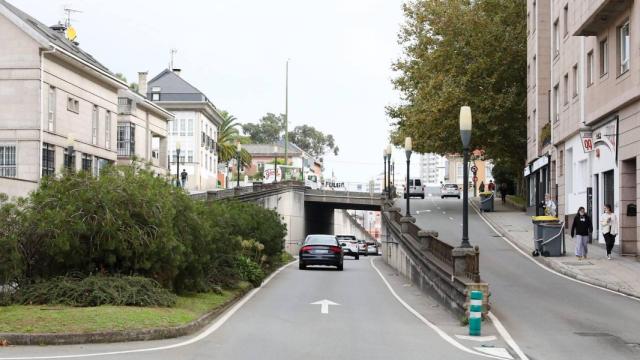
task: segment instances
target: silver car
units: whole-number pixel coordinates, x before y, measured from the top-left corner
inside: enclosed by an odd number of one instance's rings
[[[459,188],[457,184],[444,184],[441,189],[441,198],[443,199],[446,197],[456,197],[460,200],[460,192]]]

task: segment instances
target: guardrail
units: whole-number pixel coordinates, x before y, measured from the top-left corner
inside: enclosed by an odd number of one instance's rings
[[[383,193],[369,192],[358,192],[346,190],[337,190],[315,189],[307,189],[305,193],[308,195],[324,196],[345,197],[357,198],[378,199],[383,199]]]
[[[251,186],[238,187],[229,189],[215,190],[191,194],[192,198],[205,201],[212,201],[229,199],[248,200],[259,197],[292,189],[298,189],[303,190],[305,185],[301,182],[293,181],[286,181],[282,182],[267,184],[254,184]]]

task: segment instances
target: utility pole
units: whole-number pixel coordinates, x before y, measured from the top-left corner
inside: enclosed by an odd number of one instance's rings
[[[288,165],[288,77],[289,59],[287,59],[286,64],[286,74],[285,95],[285,148],[285,166]]]
[[[173,48],[171,49],[170,50],[170,59],[169,70],[173,71],[174,65],[174,60],[175,54],[176,54],[178,50],[174,48]]]

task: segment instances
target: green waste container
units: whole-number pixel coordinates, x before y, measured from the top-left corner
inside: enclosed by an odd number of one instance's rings
[[[482,192],[478,195],[480,195],[480,210],[483,212],[493,212],[494,210],[494,202],[495,196],[494,192],[488,191],[490,192]]]
[[[533,228],[533,232],[534,250],[532,254],[534,256],[538,256],[542,251],[542,242],[538,241],[538,240],[543,238],[542,225],[547,224],[559,224],[559,221],[557,217],[549,216],[533,216],[532,218]]]
[[[544,256],[558,257],[563,255],[564,243],[564,223],[544,223],[540,225],[542,236],[537,241],[540,245],[540,253]]]

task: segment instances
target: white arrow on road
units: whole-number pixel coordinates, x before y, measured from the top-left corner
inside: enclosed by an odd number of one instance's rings
[[[329,306],[331,305],[338,306],[341,304],[336,303],[326,299],[322,300],[311,303],[311,305],[321,305],[321,313],[324,314],[328,314],[329,312]]]

